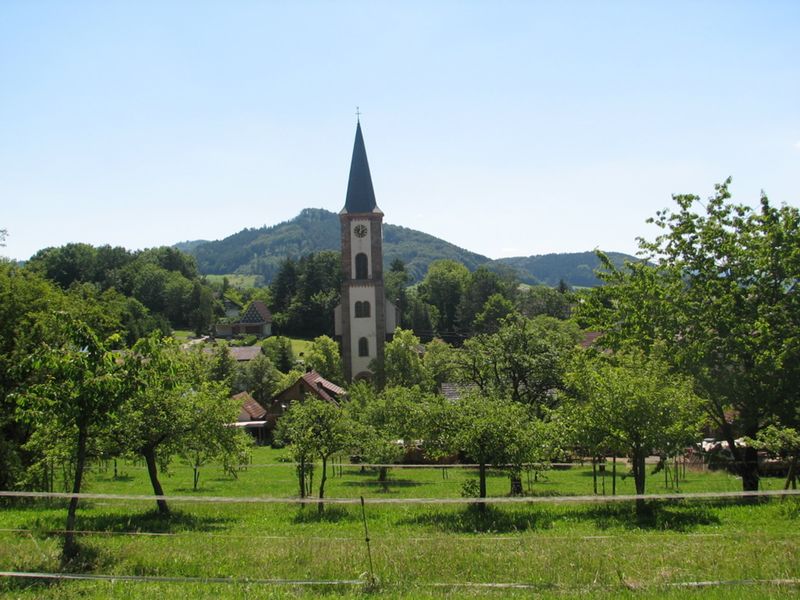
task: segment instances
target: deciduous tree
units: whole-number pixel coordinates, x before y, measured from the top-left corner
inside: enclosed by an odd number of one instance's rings
[[[30,378],[28,383],[16,397],[21,417],[33,425],[40,435],[52,434],[51,447],[60,446],[60,442],[67,441],[70,453],[74,460],[74,474],[72,480],[72,494],[81,492],[88,451],[92,439],[106,431],[124,396],[126,378],[122,374],[123,370],[105,344],[98,339],[85,323],[73,318],[68,313],[52,314],[38,323],[38,327],[47,329],[41,337],[48,340],[29,356],[22,367]],[[64,542],[64,556],[68,559],[74,557],[78,550],[74,535],[78,498],[74,496],[69,501]]]
[[[645,261],[617,269],[605,259],[607,284],[580,307],[584,322],[605,332],[600,342],[611,348],[637,347],[647,352],[657,343],[666,347],[666,355],[675,368],[693,377],[699,394],[707,399],[706,410],[728,442],[736,461],[745,491],[758,489],[757,457],[753,447],[738,448],[733,440],[743,435],[755,439],[761,427],[776,415],[784,425],[794,425],[800,394],[800,263],[800,210],[790,206],[774,207],[763,195],[758,210],[730,202],[729,181],[717,186],[715,195],[704,203],[695,195],[674,196],[677,208],[658,212],[653,222],[663,233],[653,241],[639,240]]]
[[[570,375],[570,382],[582,400],[578,402],[574,413],[579,437],[627,453],[632,467],[637,495],[645,493],[645,458],[654,453],[666,456],[675,456],[697,439],[703,419],[702,402],[692,391],[692,382],[687,378],[671,373],[667,364],[658,358],[640,353],[625,354],[619,353],[611,359],[602,356],[594,360],[580,361]]]

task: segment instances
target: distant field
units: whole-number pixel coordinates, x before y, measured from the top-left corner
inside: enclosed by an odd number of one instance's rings
[[[291,343],[293,354],[294,352],[295,357],[299,357],[300,353],[304,353],[307,352],[311,345],[311,341],[300,339],[291,338]]]
[[[190,339],[195,337],[195,332],[190,330],[173,330],[172,334],[175,339],[180,342],[184,342]]]
[[[224,275],[210,274],[205,276],[210,283],[217,284],[222,284],[224,278],[227,278],[231,286],[239,288],[247,288],[259,286],[263,284],[262,277],[258,275],[251,275],[229,274]]]
[[[369,566],[359,505],[329,506],[320,518],[315,505],[172,502],[173,518],[166,520],[153,513],[154,501],[100,500],[82,502],[77,526],[83,530],[86,563],[73,568],[82,573],[193,578],[219,577],[236,583],[70,581],[45,585],[0,578],[0,593],[19,598],[184,597],[211,598],[310,598],[322,595],[338,598],[475,598],[769,598],[800,597],[788,580],[800,578],[800,504],[794,498],[746,505],[732,500],[659,502],[638,518],[631,503],[494,505],[483,514],[468,504],[436,504],[437,498],[460,498],[462,483],[477,476],[472,469],[441,468],[391,469],[385,487],[377,481],[377,471],[347,464],[329,473],[327,498],[427,498],[424,504],[367,504],[366,511],[377,588],[370,594],[357,584],[277,585],[244,581],[251,579],[367,582]],[[65,509],[39,501],[7,503],[0,513],[0,570],[59,572],[59,535],[48,531],[62,529]],[[166,495],[291,498],[297,491],[293,465],[279,464],[284,452],[257,448],[251,465],[234,480],[215,465],[201,469],[200,490],[193,492],[191,469],[176,462],[162,480]],[[590,467],[546,471],[538,480],[523,478],[528,494],[550,497],[591,494],[593,483]],[[92,471],[86,491],[100,493],[151,494],[144,467],[120,462],[120,476],[114,480],[112,468]],[[683,492],[740,490],[740,481],[724,473],[689,472],[679,486]],[[506,495],[510,480],[500,471],[490,471],[489,496]],[[649,477],[648,493],[670,491],[659,474]],[[630,477],[617,481],[620,494],[632,494],[633,482]],[[728,584],[694,588],[674,587],[686,583],[724,581]],[[764,480],[765,489],[778,489],[781,480]],[[493,587],[489,584],[520,584],[528,587]],[[780,579],[784,584],[764,583]]]

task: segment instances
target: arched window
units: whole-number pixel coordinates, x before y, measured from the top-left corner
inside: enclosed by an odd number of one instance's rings
[[[369,348],[368,341],[366,337],[361,337],[358,342],[358,352],[360,357],[369,357]]]
[[[363,253],[360,253],[355,256],[355,279],[368,279],[368,260],[367,255]]]
[[[357,318],[370,317],[370,303],[367,301],[357,301],[355,304],[355,317]]]

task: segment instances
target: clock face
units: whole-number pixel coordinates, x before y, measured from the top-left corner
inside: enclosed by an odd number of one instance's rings
[[[367,235],[368,231],[367,226],[363,224],[359,224],[354,227],[353,231],[356,236],[360,238],[364,238]]]

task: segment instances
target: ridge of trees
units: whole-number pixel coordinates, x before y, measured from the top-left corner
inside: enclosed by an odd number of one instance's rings
[[[159,247],[133,252],[121,247],[102,246],[98,247],[80,243],[72,243],[61,247],[53,247],[40,250],[26,263],[25,268],[42,275],[64,289],[87,295],[94,295],[111,303],[116,302],[124,304],[120,309],[128,325],[128,341],[132,342],[153,330],[169,332],[171,327],[192,329],[199,333],[208,331],[216,310],[212,289],[199,275],[195,258],[172,247]],[[125,300],[114,298],[115,294],[123,296]]]
[[[227,274],[258,275],[266,285],[272,282],[286,259],[298,260],[308,254],[340,250],[340,226],[337,214],[323,209],[308,209],[301,210],[297,217],[275,225],[244,229],[221,240],[180,242],[176,247],[195,256],[200,272],[204,274]],[[523,283],[556,286],[562,279],[572,286],[595,286],[601,283],[593,271],[601,265],[594,252],[551,254],[536,256],[505,258],[493,261],[487,257],[456,246],[437,237],[410,228],[386,223],[384,227],[383,254],[387,266],[398,260],[405,264],[410,284],[421,281],[434,261],[442,259],[456,260],[472,271],[482,265],[495,269],[509,268],[517,272],[519,278]],[[608,254],[619,265],[632,257],[618,253]]]

